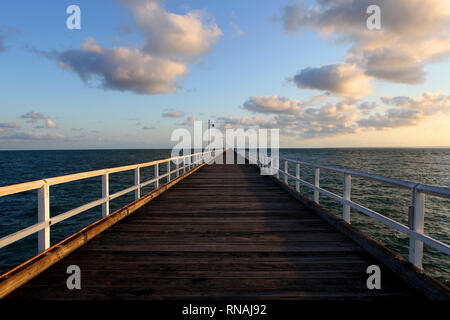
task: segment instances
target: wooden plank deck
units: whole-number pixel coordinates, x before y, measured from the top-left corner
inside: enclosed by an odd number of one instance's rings
[[[305,299],[391,299],[395,297],[420,298],[419,294],[406,283],[383,266],[355,243],[292,197],[269,178],[261,175],[255,167],[248,165],[211,165],[204,167],[72,253],[8,296],[11,299],[171,299],[222,298]],[[382,290],[369,290],[366,286],[366,268],[373,264],[381,266]],[[70,265],[78,265],[81,269],[81,290],[68,290],[66,286],[66,268]]]

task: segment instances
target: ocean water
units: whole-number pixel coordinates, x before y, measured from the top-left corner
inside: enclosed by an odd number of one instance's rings
[[[450,188],[450,149],[395,149],[365,148],[363,149],[286,149],[280,150],[280,156],[312,163],[354,170],[419,183]],[[409,189],[405,189],[379,182],[352,176],[352,184],[351,197],[353,201],[408,226],[408,208],[411,202],[411,193]],[[383,242],[392,250],[408,260],[409,251],[409,237],[379,222],[352,209],[351,214],[351,223],[360,230]],[[450,243],[450,200],[426,195],[425,233],[445,243]],[[450,287],[450,257],[425,245],[423,265],[426,272]],[[342,196],[343,192],[343,175],[326,170],[320,170],[320,187]],[[320,195],[320,203],[339,216],[342,214],[342,204],[324,195]],[[314,179],[313,167],[301,166],[301,175],[303,180],[313,183]],[[301,186],[301,192],[313,200],[313,192],[309,187]],[[293,163],[288,169],[290,174],[295,175],[295,167]],[[284,163],[280,163],[280,168],[284,170]],[[295,181],[291,180],[290,184],[295,187]]]
[[[450,187],[450,149],[378,149],[280,149],[280,155],[292,159],[341,168],[351,169],[409,181],[446,187]],[[0,186],[30,181],[79,172],[151,161],[170,157],[171,150],[72,150],[68,151],[0,151]],[[395,220],[407,225],[408,211],[411,196],[408,190],[369,180],[352,177],[352,200]],[[31,191],[0,198],[0,237],[16,232],[37,222],[37,191]],[[97,177],[50,187],[51,217],[60,214],[101,197],[101,178]],[[351,209],[352,224],[376,239],[381,241],[394,251],[404,257],[408,257],[409,238],[383,224]],[[450,201],[431,196],[426,197],[425,233],[445,243],[450,243]],[[10,269],[37,254],[37,234],[0,249],[0,274]],[[51,227],[51,245],[55,244],[84,227],[101,218],[101,207],[96,207]],[[450,258],[444,254],[425,246],[424,255],[424,267],[426,272],[448,285],[450,281]],[[342,174],[321,170],[320,186],[342,196]],[[114,193],[132,185],[134,180],[133,171],[110,175],[110,193]],[[342,206],[337,202],[321,194],[320,203],[336,214],[341,216]],[[110,204],[111,212],[134,200],[134,194],[130,193],[114,200]],[[302,179],[313,182],[313,169],[302,165],[301,172]],[[153,168],[141,169],[141,181],[153,178]],[[302,186],[301,192],[311,198],[313,193],[309,188]],[[143,193],[149,192],[154,187],[150,185],[143,189]],[[291,174],[295,175],[295,168],[292,164],[288,169]],[[161,166],[160,173],[166,172],[165,166]],[[294,186],[296,181],[288,181]]]

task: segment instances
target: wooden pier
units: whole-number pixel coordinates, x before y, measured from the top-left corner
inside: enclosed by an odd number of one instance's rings
[[[340,299],[449,298],[447,289],[415,269],[410,263],[399,259],[378,243],[361,235],[350,226],[343,232],[344,223],[327,216],[325,209],[308,205],[308,200],[293,196],[293,191],[282,187],[276,178],[261,175],[257,167],[249,164],[241,165],[202,164],[197,170],[181,176],[129,206],[145,201],[138,210],[119,210],[9,273],[0,280],[0,288],[11,286],[7,281],[15,277],[30,277],[24,284],[5,297],[9,299],[287,299]],[[81,290],[69,290],[66,285],[67,269],[72,264],[81,268]],[[381,269],[381,289],[369,290],[366,284],[368,276],[366,270],[369,265],[378,265]]]

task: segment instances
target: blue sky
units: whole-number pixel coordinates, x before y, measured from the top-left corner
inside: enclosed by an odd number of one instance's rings
[[[104,89],[98,79],[88,83],[82,81],[74,69],[62,68],[60,63],[64,52],[77,49],[82,54],[81,46],[89,38],[94,38],[102,49],[122,47],[142,49],[146,41],[145,30],[136,23],[138,19],[129,5],[112,0],[80,1],[0,1],[0,31],[4,49],[0,53],[0,149],[119,148],[146,148],[171,147],[170,133],[189,117],[193,116],[202,121],[210,120],[236,127],[245,122],[236,119],[257,117],[256,126],[263,119],[272,119],[282,130],[282,147],[408,146],[450,146],[448,107],[450,63],[448,58],[440,58],[431,64],[429,56],[414,57],[423,63],[427,73],[425,81],[413,83],[402,83],[385,75],[374,75],[358,61],[352,71],[362,77],[361,82],[370,81],[371,89],[362,96],[351,97],[335,86],[309,84],[310,78],[292,82],[292,77],[309,68],[317,68],[311,71],[322,75],[320,67],[330,65],[335,66],[322,71],[347,71],[349,51],[356,45],[362,48],[369,43],[356,40],[336,42],[334,36],[347,35],[344,31],[326,36],[318,36],[328,25],[313,21],[294,32],[287,30],[286,9],[292,1],[168,1],[154,2],[166,13],[174,13],[182,16],[193,10],[202,10],[202,26],[215,25],[221,32],[195,58],[179,55],[175,58],[158,54],[160,58],[181,62],[188,69],[176,82],[176,91],[169,93],[141,93],[116,87]],[[297,101],[302,111],[307,109],[301,103],[326,92],[332,96],[313,106],[317,110],[327,105],[338,105],[331,117],[338,119],[340,113],[354,112],[342,121],[349,123],[343,129],[330,120],[321,124],[321,118],[308,119],[307,114],[285,114],[277,109],[271,113],[255,111],[285,101]],[[66,7],[76,3],[81,9],[81,30],[66,29]],[[397,112],[387,112],[391,108],[406,108],[402,112],[414,109],[414,117],[384,126],[379,124]],[[444,102],[432,115],[417,109],[428,104],[421,97],[426,92],[439,95],[435,100]],[[365,114],[365,122],[355,116],[363,102],[380,104],[372,114]],[[411,97],[415,103],[400,105],[392,99],[390,107],[380,103],[381,97],[401,97]],[[167,111],[182,111],[184,118],[166,118],[161,115]],[[42,115],[41,119],[33,121],[22,116],[30,112]],[[295,125],[286,125],[286,116],[295,117]],[[247,108],[250,97],[255,97],[253,110]],[[318,122],[319,127],[309,128],[307,122]],[[431,31],[423,37],[430,40],[436,34]],[[423,138],[434,127],[438,132]],[[416,141],[407,138],[413,133],[418,135]],[[273,97],[269,99],[255,100],[259,97]],[[56,125],[45,125],[49,119]],[[223,120],[231,115],[234,121]],[[310,0],[305,6],[315,4]],[[389,29],[392,35],[398,31]]]

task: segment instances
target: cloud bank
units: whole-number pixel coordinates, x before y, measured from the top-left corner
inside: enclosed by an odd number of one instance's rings
[[[389,108],[385,113],[372,115],[365,119],[361,119],[358,123],[361,127],[367,127],[379,130],[386,128],[392,128],[404,126],[413,126],[418,125],[422,121],[429,117],[450,112],[450,97],[441,92],[436,93],[424,93],[422,96],[413,98],[399,96],[395,97],[382,97],[382,102],[393,107]]]
[[[35,132],[15,132],[11,133],[1,132],[0,130],[0,141],[49,141],[60,140],[64,140],[67,138],[63,135],[58,133],[44,133],[46,134]]]
[[[310,102],[304,103],[297,100],[291,100],[274,96],[251,97],[243,105],[251,105],[251,112],[274,115],[269,119],[265,119],[258,116],[237,118],[230,116],[217,118],[219,124],[226,128],[250,127],[269,128],[279,128],[282,134],[304,138],[332,137],[345,134],[354,134],[366,130],[381,130],[418,125],[429,118],[450,113],[450,97],[442,92],[427,92],[419,97],[381,97],[382,106],[373,102],[354,102],[342,101],[335,103],[326,103],[319,106],[311,106]],[[294,108],[285,106],[296,106]]]
[[[353,45],[347,54],[345,63],[363,71],[367,76],[391,82],[411,84],[424,83],[426,76],[425,65],[444,60],[450,56],[450,2],[446,0],[397,0],[393,1],[377,0],[317,0],[309,7],[302,1],[295,1],[285,7],[283,18],[284,30],[289,33],[294,33],[305,27],[310,27],[318,32],[321,36],[330,38],[334,40],[348,42]],[[370,5],[378,5],[381,9],[381,30],[369,30],[366,26],[366,21],[369,16],[366,11]]]

